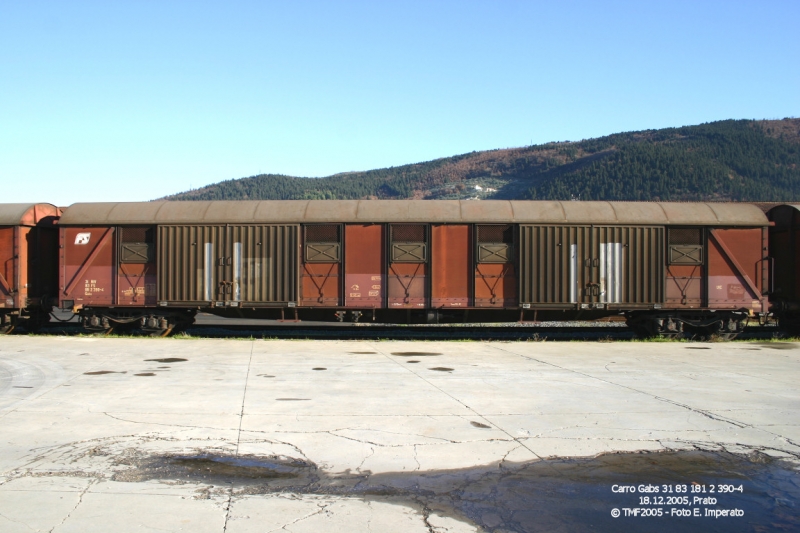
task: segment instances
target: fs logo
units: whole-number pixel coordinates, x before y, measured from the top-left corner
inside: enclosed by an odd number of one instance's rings
[[[78,245],[85,245],[89,243],[90,241],[91,233],[78,233],[76,236],[75,240],[75,244]]]

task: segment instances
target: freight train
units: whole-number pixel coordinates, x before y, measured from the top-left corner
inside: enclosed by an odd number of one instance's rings
[[[87,330],[136,329],[159,336],[190,326],[198,310],[227,317],[396,323],[427,323],[593,319],[624,315],[629,326],[640,336],[680,337],[684,334],[733,338],[752,320],[764,321],[771,312],[786,326],[800,326],[800,281],[796,259],[800,246],[800,206],[783,205],[770,210],[769,217],[754,205],[741,203],[345,200],[341,201],[285,201],[226,201],[111,203],[79,203],[63,209],[47,204],[0,204],[0,256],[4,261],[0,278],[0,315],[5,333],[23,321],[34,327],[46,319],[53,306],[75,312]]]

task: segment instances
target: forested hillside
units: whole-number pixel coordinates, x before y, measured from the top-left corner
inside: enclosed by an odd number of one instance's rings
[[[368,171],[339,174],[325,178],[301,178],[278,175],[262,175],[227,181],[167,197],[171,200],[246,199],[356,199],[360,198],[481,199],[631,200],[800,201],[800,118],[768,121],[731,120],[686,127],[623,133],[583,141],[550,143],[521,148],[475,152],[422,163]]]

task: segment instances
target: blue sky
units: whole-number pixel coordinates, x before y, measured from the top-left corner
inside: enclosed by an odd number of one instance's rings
[[[623,131],[679,126],[732,118],[778,118],[800,116],[800,1],[541,2],[535,1],[313,2],[225,1],[0,1],[0,171],[4,202],[143,201],[224,180],[266,173],[313,177],[406,164],[472,151],[595,137]]]

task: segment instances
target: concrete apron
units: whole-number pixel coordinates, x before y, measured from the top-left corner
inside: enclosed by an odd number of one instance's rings
[[[477,531],[474,522],[398,492],[359,489],[380,476],[449,471],[482,467],[485,471],[555,457],[589,457],[608,452],[683,450],[724,450],[736,453],[759,453],[796,462],[800,454],[800,347],[790,343],[645,343],[264,341],[258,340],[7,337],[0,339],[0,531],[190,531],[194,532],[335,531]]]

